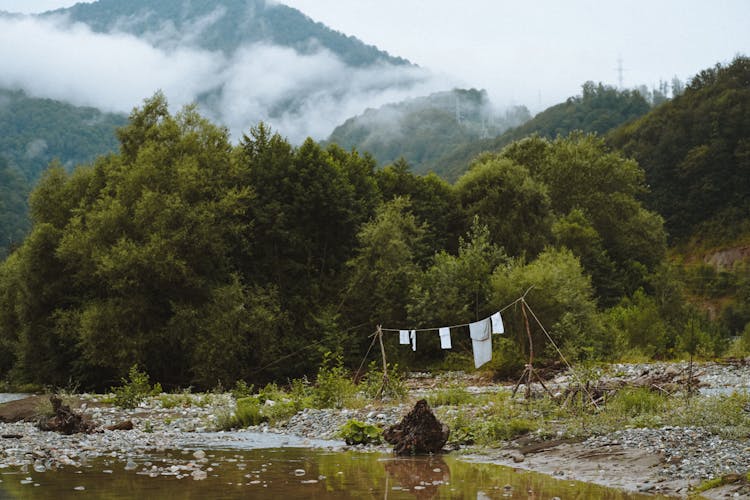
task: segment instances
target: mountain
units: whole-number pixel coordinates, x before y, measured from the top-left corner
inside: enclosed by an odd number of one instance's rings
[[[347,149],[353,148],[371,153],[380,165],[392,163],[402,157],[408,162],[415,173],[426,173],[432,169],[437,159],[466,144],[485,138],[497,135],[510,127],[519,125],[531,117],[525,107],[516,107],[501,114],[494,110],[485,91],[455,89],[448,92],[434,93],[426,97],[417,98],[383,106],[377,109],[368,109],[361,115],[351,118],[335,129],[326,142],[336,143]]]
[[[54,158],[68,168],[91,161],[98,156],[118,149],[118,144],[115,134],[115,129],[125,124],[127,119],[125,115],[102,112],[92,107],[79,107],[54,100],[29,97],[23,90],[14,90],[0,89],[0,157],[4,157],[9,166],[21,174],[28,182],[33,183]]]
[[[651,107],[639,92],[631,90],[618,90],[610,86],[586,82],[582,87],[582,94],[568,99],[564,102],[548,108],[520,126],[510,129],[497,137],[478,140],[461,146],[437,159],[430,165],[430,169],[452,182],[464,173],[473,159],[483,152],[490,151],[498,151],[512,142],[533,134],[552,139],[558,136],[564,136],[575,130],[604,134],[610,130],[647,113]]]
[[[682,240],[694,236],[704,240],[729,241],[750,234],[750,57],[739,56],[729,65],[718,65],[700,72],[687,85],[683,94],[655,109],[641,119],[613,131],[609,137],[610,144],[636,159],[645,171],[650,190],[648,204],[665,218],[667,228],[673,240]]]
[[[94,32],[105,33],[122,32],[132,34],[149,41],[155,45],[169,48],[188,45],[211,51],[219,51],[229,55],[244,45],[263,43],[293,48],[303,54],[314,53],[322,47],[332,52],[347,64],[356,67],[370,66],[381,63],[396,65],[410,65],[407,60],[392,56],[351,36],[347,36],[311,19],[298,10],[274,1],[262,0],[101,0],[91,3],[80,3],[68,8],[45,12],[44,17],[66,15],[72,21],[87,24]]]

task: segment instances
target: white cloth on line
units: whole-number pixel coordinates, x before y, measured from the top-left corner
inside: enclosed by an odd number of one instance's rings
[[[504,327],[500,311],[490,317],[492,325],[492,334],[504,334]]]
[[[416,330],[411,330],[409,336],[410,334],[411,343],[413,352],[414,351],[416,351],[416,340],[417,342]]]
[[[407,330],[399,330],[399,343],[402,345],[406,345],[410,344],[410,338],[409,331]]]
[[[492,342],[491,337],[492,323],[489,317],[483,320],[469,324],[470,334],[472,341],[472,345],[474,357],[475,368],[478,368],[492,359]]]
[[[451,343],[450,328],[444,327],[439,329],[439,333],[441,345],[441,349],[451,349],[452,347]]]

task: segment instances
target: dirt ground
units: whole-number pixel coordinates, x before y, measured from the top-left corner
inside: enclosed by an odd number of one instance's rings
[[[569,479],[592,483],[628,491],[673,496],[688,496],[690,484],[683,480],[664,480],[655,473],[663,458],[658,454],[649,453],[644,450],[625,448],[621,446],[608,446],[597,449],[592,449],[575,442],[560,442],[557,446],[537,450],[510,449],[474,455],[466,458],[475,461],[494,463],[519,469],[537,472],[563,479]]]

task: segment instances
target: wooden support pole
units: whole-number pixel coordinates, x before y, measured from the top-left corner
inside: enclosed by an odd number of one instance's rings
[[[389,382],[387,371],[387,361],[384,346],[383,340],[382,325],[377,325],[377,335],[381,351],[383,371],[383,377],[381,386],[378,392],[378,396],[382,397],[386,390],[388,386]]]

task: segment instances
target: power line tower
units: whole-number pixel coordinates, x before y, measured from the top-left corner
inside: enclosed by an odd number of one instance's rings
[[[618,65],[616,69],[618,76],[618,87],[621,91],[623,88],[623,77],[625,69],[624,70],[623,64],[623,60],[621,56],[618,56]]]

